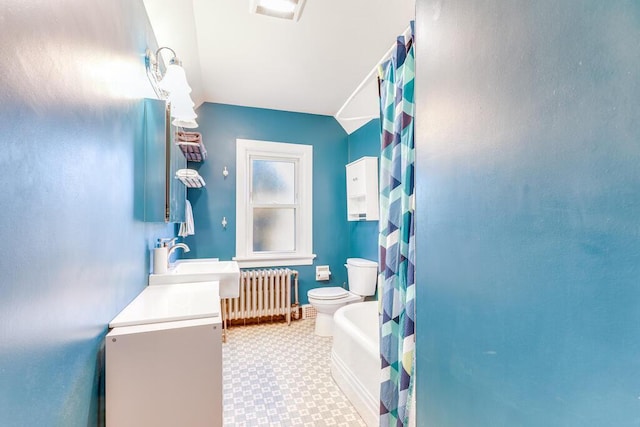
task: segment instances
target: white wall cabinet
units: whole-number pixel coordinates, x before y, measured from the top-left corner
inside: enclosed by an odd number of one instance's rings
[[[347,193],[347,213],[349,221],[375,220],[379,220],[378,189],[378,161],[377,157],[363,157],[346,165]]]

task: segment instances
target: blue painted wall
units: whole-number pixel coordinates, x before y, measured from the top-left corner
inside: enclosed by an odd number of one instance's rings
[[[369,259],[374,261],[378,261],[378,221],[353,221],[349,223],[349,257],[355,257]],[[374,119],[348,136],[349,151],[349,157],[348,162],[354,161],[364,156],[380,157],[380,119]]]
[[[145,285],[149,264],[148,247],[156,237],[173,234],[173,227],[162,224],[146,224],[136,219],[141,209],[142,188],[136,186],[145,170],[140,169],[143,115],[142,92],[150,91],[144,72],[144,48],[156,45],[141,1],[128,0],[101,2],[61,0],[42,2],[11,2],[0,10],[3,32],[0,48],[0,149],[0,237],[0,426],[91,426],[100,424],[102,404],[103,339],[109,322]]]
[[[417,26],[417,370],[418,426],[637,426],[640,421],[640,174],[640,44],[640,4],[636,1],[550,0],[530,1],[418,1]]]
[[[349,235],[346,217],[346,189],[345,166],[348,156],[347,135],[333,117],[210,103],[205,103],[197,109],[199,128],[209,155],[204,163],[189,163],[189,167],[197,169],[207,184],[203,189],[189,189],[187,197],[192,204],[196,234],[185,239],[192,251],[184,257],[217,257],[225,261],[235,256],[236,144],[237,138],[313,145],[313,250],[317,256],[314,265],[329,265],[333,274],[329,282],[315,282],[315,266],[294,266],[300,273],[299,293],[302,304],[307,302],[306,291],[317,286],[339,286],[346,281],[346,272],[343,266],[348,254]],[[231,173],[225,180],[221,172],[226,165]],[[223,216],[228,220],[228,227],[223,230],[221,223]]]

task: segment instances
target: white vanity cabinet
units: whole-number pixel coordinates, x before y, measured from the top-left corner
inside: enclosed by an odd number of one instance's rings
[[[139,427],[143,426],[164,427],[186,426],[193,427],[221,427],[223,422],[222,391],[222,326],[217,282],[149,286],[110,323],[111,330],[106,337],[106,415],[106,427]]]
[[[378,189],[378,161],[377,157],[363,157],[346,165],[347,195],[347,213],[349,221],[375,220],[379,220]]]

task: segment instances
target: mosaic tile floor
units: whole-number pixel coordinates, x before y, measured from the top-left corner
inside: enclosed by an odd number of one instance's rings
[[[227,341],[223,346],[223,401],[225,426],[349,426],[366,426],[356,411],[331,378],[330,365],[331,338],[314,336],[314,320],[293,320],[290,326],[282,323],[229,327]]]

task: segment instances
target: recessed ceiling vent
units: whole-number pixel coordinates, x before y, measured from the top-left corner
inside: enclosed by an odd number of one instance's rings
[[[251,13],[290,20],[297,21],[299,20],[306,0],[251,0],[250,11]]]

